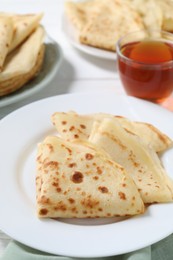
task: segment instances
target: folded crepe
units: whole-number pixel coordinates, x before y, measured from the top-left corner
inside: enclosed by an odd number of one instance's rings
[[[52,124],[53,124],[58,132],[59,135],[66,140],[71,140],[76,139],[87,140],[90,134],[93,124],[95,120],[94,117],[93,117],[89,115],[80,115],[74,112],[55,112],[51,117]]]
[[[138,13],[127,4],[122,1],[118,0],[109,0],[105,1],[101,0],[102,4],[99,6],[99,10],[89,22],[85,24],[85,26],[79,34],[79,39],[81,43],[95,47],[112,51],[116,51],[116,43],[120,37],[130,32],[137,31],[145,28],[144,27],[142,21]]]
[[[133,121],[130,120],[124,117],[119,116],[115,116],[113,120],[119,122],[122,126],[124,128],[128,131],[129,131],[135,134],[140,137],[146,145],[150,147],[155,151],[159,153],[164,151],[169,148],[173,146],[173,140],[166,135],[153,125],[148,123]]]
[[[145,144],[149,146],[157,152],[162,152],[168,148],[173,145],[173,141],[165,134],[160,131],[152,125],[147,123],[139,122],[132,121],[124,117],[120,116],[116,116],[109,114],[101,113],[85,115],[80,115],[76,113],[72,112],[63,113],[57,112],[52,115],[51,119],[53,124],[56,128],[60,136],[67,140],[78,139],[87,140],[91,132],[92,126],[95,121],[101,121],[105,118],[110,118],[114,121],[120,123],[122,127],[126,128],[126,130],[133,133],[142,138]]]
[[[65,13],[69,20],[74,26],[77,30],[81,31],[85,26],[92,18],[98,11],[100,6],[101,2],[100,0],[94,0],[92,1],[73,2],[70,1],[66,2],[65,3]]]
[[[61,138],[54,136],[48,136],[43,142],[38,145],[37,160],[37,175],[36,179],[37,199],[37,209],[38,217],[42,218],[47,217],[56,218],[60,217],[67,218],[92,218],[136,215],[144,212],[144,204],[134,183],[130,176],[128,176],[123,168],[112,160],[111,161],[110,156],[103,151],[88,143],[84,142],[71,142],[65,141]]]
[[[3,71],[0,74],[0,96],[6,95],[13,92],[22,86],[28,81],[38,74],[37,73],[40,71],[43,62],[44,56],[44,46],[43,41],[44,43],[45,32],[43,28],[44,27],[39,26],[36,31],[31,34],[24,43],[8,55],[5,62]]]
[[[173,2],[169,0],[158,0],[156,1],[160,8],[161,8],[163,16],[162,30],[169,31],[169,32],[173,32]]]
[[[158,3],[158,0],[124,0],[133,7],[141,17],[145,28],[148,29],[156,29],[160,30],[162,29],[163,19],[163,11],[161,7]],[[160,0],[163,2],[165,1]]]
[[[128,174],[132,177],[140,193],[144,203],[165,202],[173,201],[173,182],[167,174],[161,164],[160,160],[155,152],[147,146],[145,144],[142,139],[123,128],[119,123],[107,118],[100,123],[96,122],[89,138],[90,142],[103,149],[108,153],[109,153],[112,159],[123,166],[126,170]]]
[[[133,10],[129,4],[119,0],[91,0],[93,1],[73,2],[67,2],[65,5],[65,12],[67,17],[77,30],[79,39],[81,43],[108,50],[115,51],[115,46],[118,39],[126,33],[136,30],[143,29],[144,27],[141,19],[137,12],[134,9]]]
[[[124,0],[126,1],[138,12],[142,19],[146,28],[157,29],[161,29],[169,32],[173,32],[173,2],[169,0]]]
[[[108,50],[115,51],[115,46],[117,39],[126,34],[130,32],[137,31],[144,29],[149,29],[149,35],[158,37],[160,33],[153,30],[163,30],[173,32],[173,2],[169,0],[122,0],[91,0],[89,1],[85,1],[79,2],[70,1],[65,4],[65,12],[67,17],[76,29],[77,35],[81,43]]]
[[[14,32],[12,41],[9,48],[9,52],[10,52],[16,48],[18,46],[32,33],[36,30],[39,25],[40,20],[42,19],[43,15],[42,13],[40,13],[38,14],[17,15],[10,15],[11,18],[14,26]]]
[[[1,72],[3,68],[4,62],[8,53],[11,42],[12,41],[13,33],[14,28],[13,27],[12,19],[9,17],[1,16],[0,14],[0,72]]]

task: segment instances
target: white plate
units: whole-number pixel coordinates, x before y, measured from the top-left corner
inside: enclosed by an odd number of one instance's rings
[[[21,88],[13,93],[10,94],[3,97],[0,97],[0,107],[3,107],[13,103],[17,102],[26,98],[36,93],[45,87],[48,87],[51,81],[57,72],[60,66],[62,59],[62,51],[60,47],[54,40],[47,36],[45,42],[46,45],[45,54],[44,60],[42,68],[37,77],[32,80],[26,84]]]
[[[143,215],[116,222],[115,219],[77,220],[69,220],[61,219],[57,220],[47,219],[41,220],[37,218],[35,208],[36,204],[35,199],[35,168],[36,146],[47,135],[56,133],[50,121],[50,116],[56,111],[66,111],[73,110],[79,113],[106,112],[126,116],[131,119],[148,122],[153,124],[172,138],[173,138],[173,114],[158,106],[148,102],[125,96],[117,96],[114,92],[104,93],[97,93],[73,94],[57,96],[38,101],[17,110],[10,114],[0,122],[0,156],[1,160],[0,167],[0,229],[8,235],[24,244],[40,250],[55,254],[79,257],[98,257],[115,255],[128,252],[142,248],[160,240],[173,232],[173,203],[153,205],[148,207],[147,211]],[[173,148],[164,154],[163,161],[164,165],[169,175],[173,177]]]
[[[62,29],[67,39],[70,43],[73,46],[79,50],[90,55],[100,58],[104,59],[113,60],[115,61],[117,56],[116,53],[109,51],[104,50],[97,48],[92,47],[87,45],[81,44],[78,39],[78,35],[75,29],[69,21],[64,15],[62,18]]]

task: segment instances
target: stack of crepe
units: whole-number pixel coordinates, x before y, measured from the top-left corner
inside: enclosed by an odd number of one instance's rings
[[[78,40],[79,38],[80,43],[104,49],[111,51],[116,51],[116,43],[119,38],[126,34],[130,32],[137,31],[143,29],[160,29],[173,32],[173,3],[168,0],[121,0],[86,0],[84,1],[76,1],[78,2],[70,1],[66,2],[65,7],[65,12],[71,24],[75,27]]]
[[[88,115],[82,115],[72,112],[67,113],[55,112],[51,118],[52,122],[58,132],[56,136],[48,136],[38,145],[37,158],[37,174],[36,178],[37,198],[37,211],[38,217],[50,217],[55,218],[59,217],[72,218],[90,218],[124,216],[131,216],[144,213],[145,206],[152,203],[164,203],[173,201],[173,182],[167,174],[160,161],[158,154],[165,151],[173,145],[173,141],[166,135],[152,125],[141,122],[135,122],[123,117],[100,113]]]
[[[0,43],[0,97],[11,93],[22,87],[26,83],[30,80],[37,75],[41,68],[43,63],[44,55],[45,48],[43,43],[45,34],[44,28],[39,24],[42,18],[43,14],[34,14],[20,15],[14,14],[0,13],[0,36],[1,34]]]

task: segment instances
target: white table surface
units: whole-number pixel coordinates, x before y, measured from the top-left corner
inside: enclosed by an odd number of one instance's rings
[[[44,12],[44,17],[41,23],[45,26],[47,33],[60,44],[63,52],[63,61],[59,70],[56,76],[52,81],[48,88],[45,88],[38,93],[26,99],[14,104],[0,108],[0,119],[7,115],[7,114],[24,105],[29,103],[49,96],[62,94],[79,92],[100,91],[114,91],[119,94],[125,94],[125,93],[119,81],[116,69],[116,61],[111,61],[93,57],[89,55],[82,53],[71,46],[68,42],[62,31],[62,23],[61,25],[64,4],[65,0],[1,0],[1,11],[16,13],[33,13]],[[0,256],[11,239],[8,236],[0,232]]]

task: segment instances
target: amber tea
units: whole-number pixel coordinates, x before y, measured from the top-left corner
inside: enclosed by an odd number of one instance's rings
[[[120,51],[121,55],[118,55],[118,66],[119,74],[127,94],[132,95],[136,97],[147,99],[156,102],[161,102],[167,98],[171,94],[173,90],[173,44],[168,41],[150,40],[145,40],[140,41],[136,41],[125,44],[121,46]]]

